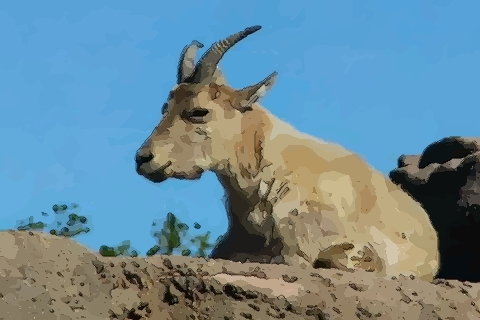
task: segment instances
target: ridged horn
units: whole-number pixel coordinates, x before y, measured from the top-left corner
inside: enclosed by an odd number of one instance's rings
[[[237,43],[251,34],[261,29],[261,26],[253,26],[230,36],[223,40],[217,42],[212,45],[205,53],[200,59],[197,63],[194,72],[184,81],[190,83],[197,83],[206,82],[210,80],[215,72],[217,66],[219,62],[225,53],[232,47]]]

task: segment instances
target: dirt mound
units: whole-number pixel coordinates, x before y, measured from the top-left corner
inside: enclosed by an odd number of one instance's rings
[[[149,258],[106,258],[93,253],[71,240],[36,232],[0,231],[0,318],[5,320],[30,319],[206,319],[372,319],[480,319],[480,311],[477,306],[480,284],[474,284],[437,280],[434,284],[403,276],[389,281],[376,278],[374,274],[360,271],[349,273],[332,270],[295,268],[282,265],[270,265],[250,263],[235,263],[226,261],[174,256],[156,256]]]
[[[423,205],[430,217],[439,237],[439,245],[441,260],[441,268],[438,276],[442,278],[466,280],[474,282],[480,282],[480,248],[478,244],[480,240],[480,139],[470,139],[458,137],[449,137],[433,143],[426,148],[421,155],[402,155],[398,161],[398,168],[390,172],[390,177],[393,182],[399,185],[414,198]]]

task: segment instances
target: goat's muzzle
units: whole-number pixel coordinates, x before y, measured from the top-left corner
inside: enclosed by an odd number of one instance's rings
[[[136,172],[140,175],[153,182],[158,183],[163,181],[167,179],[168,175],[165,173],[165,169],[173,163],[169,161],[165,164],[159,167],[156,167],[152,160],[155,158],[151,153],[137,153],[135,157]]]

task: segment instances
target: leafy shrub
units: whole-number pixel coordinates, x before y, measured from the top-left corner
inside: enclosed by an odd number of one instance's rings
[[[85,233],[90,233],[89,220],[87,217],[75,213],[74,211],[78,212],[82,210],[78,204],[73,203],[69,205],[65,204],[56,204],[52,206],[52,210],[54,213],[54,220],[50,223],[45,223],[42,221],[35,222],[33,216],[29,216],[28,220],[20,220],[16,229],[24,231],[28,230],[45,231],[45,229],[50,229],[49,234],[66,237],[73,237]],[[50,215],[43,211],[41,214],[44,220]]]
[[[221,238],[219,237],[216,241],[212,243],[210,238],[211,232],[207,232],[202,234],[191,235],[189,226],[179,220],[174,214],[169,212],[164,219],[161,230],[155,230],[158,225],[158,222],[153,221],[151,234],[157,243],[147,251],[147,256],[151,256],[158,253],[159,254],[171,255],[175,253],[179,253],[184,256],[207,257],[207,251],[215,246]],[[201,225],[196,222],[194,224],[194,229],[198,230],[201,229]]]
[[[166,216],[163,221],[154,221],[152,224],[151,234],[154,239],[156,244],[146,252],[146,256],[152,256],[156,254],[170,255],[175,254],[180,254],[184,256],[207,257],[207,252],[215,246],[221,239],[221,237],[217,238],[215,242],[211,242],[211,231],[191,236],[189,226],[179,220],[174,214],[169,212]],[[90,222],[87,217],[77,214],[81,209],[78,204],[73,203],[69,205],[65,204],[56,204],[51,207],[54,214],[54,220],[50,223],[46,223],[42,221],[35,221],[33,215],[27,219],[19,221],[16,229],[24,231],[28,230],[41,231],[47,231],[53,235],[65,237],[74,237],[83,234],[89,233],[91,229],[89,226]],[[116,246],[101,245],[98,252],[103,256],[107,256],[112,257],[121,255],[134,257],[138,256],[137,250],[133,249],[130,240],[126,240]],[[201,229],[201,225],[195,221],[193,226],[195,230]],[[50,215],[45,212],[41,212],[44,221]],[[162,229],[158,229],[157,225],[162,225]]]

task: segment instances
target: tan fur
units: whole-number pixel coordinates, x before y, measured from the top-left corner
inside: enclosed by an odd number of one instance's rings
[[[284,123],[256,104],[257,117],[246,120],[243,128],[244,146],[250,145],[249,153],[253,154],[255,142],[252,137],[268,119],[270,129],[260,134],[265,138],[261,158],[270,166],[254,178],[242,175],[241,170],[245,166],[240,157],[237,168],[243,180],[238,185],[253,185],[259,181],[274,182],[275,187],[267,198],[273,208],[272,214],[278,229],[278,234],[285,246],[283,258],[291,263],[305,260],[312,264],[319,263],[323,266],[331,266],[346,270],[362,268],[388,277],[401,274],[413,274],[430,281],[438,271],[437,235],[427,215],[421,206],[381,174],[369,166],[358,156],[335,144],[330,144],[301,133]]]
[[[281,260],[288,264],[310,264],[316,267],[332,267],[347,271],[362,269],[387,277],[412,274],[430,282],[435,276],[439,267],[438,238],[427,214],[420,205],[380,173],[368,165],[362,158],[338,145],[329,143],[300,132],[270,113],[256,102],[249,111],[242,109],[240,102],[250,98],[245,91],[235,91],[226,84],[222,75],[220,81],[200,88],[193,85],[182,84],[174,88],[167,112],[158,126],[140,149],[139,154],[152,154],[153,159],[137,168],[138,173],[153,181],[160,182],[169,177],[197,179],[204,170],[216,171],[233,204],[227,213],[235,228],[240,224],[247,234],[232,233],[217,252],[218,256],[235,260],[247,258],[251,261]],[[209,110],[204,123],[191,123],[181,115],[198,107]],[[263,250],[251,253],[248,235],[264,237]]]
[[[265,161],[263,157],[263,151],[265,140],[264,130],[266,125],[258,111],[259,110],[253,110],[246,114],[242,120],[242,139],[235,144],[235,149],[237,161],[237,165],[243,178],[251,179],[257,176],[263,163]]]

